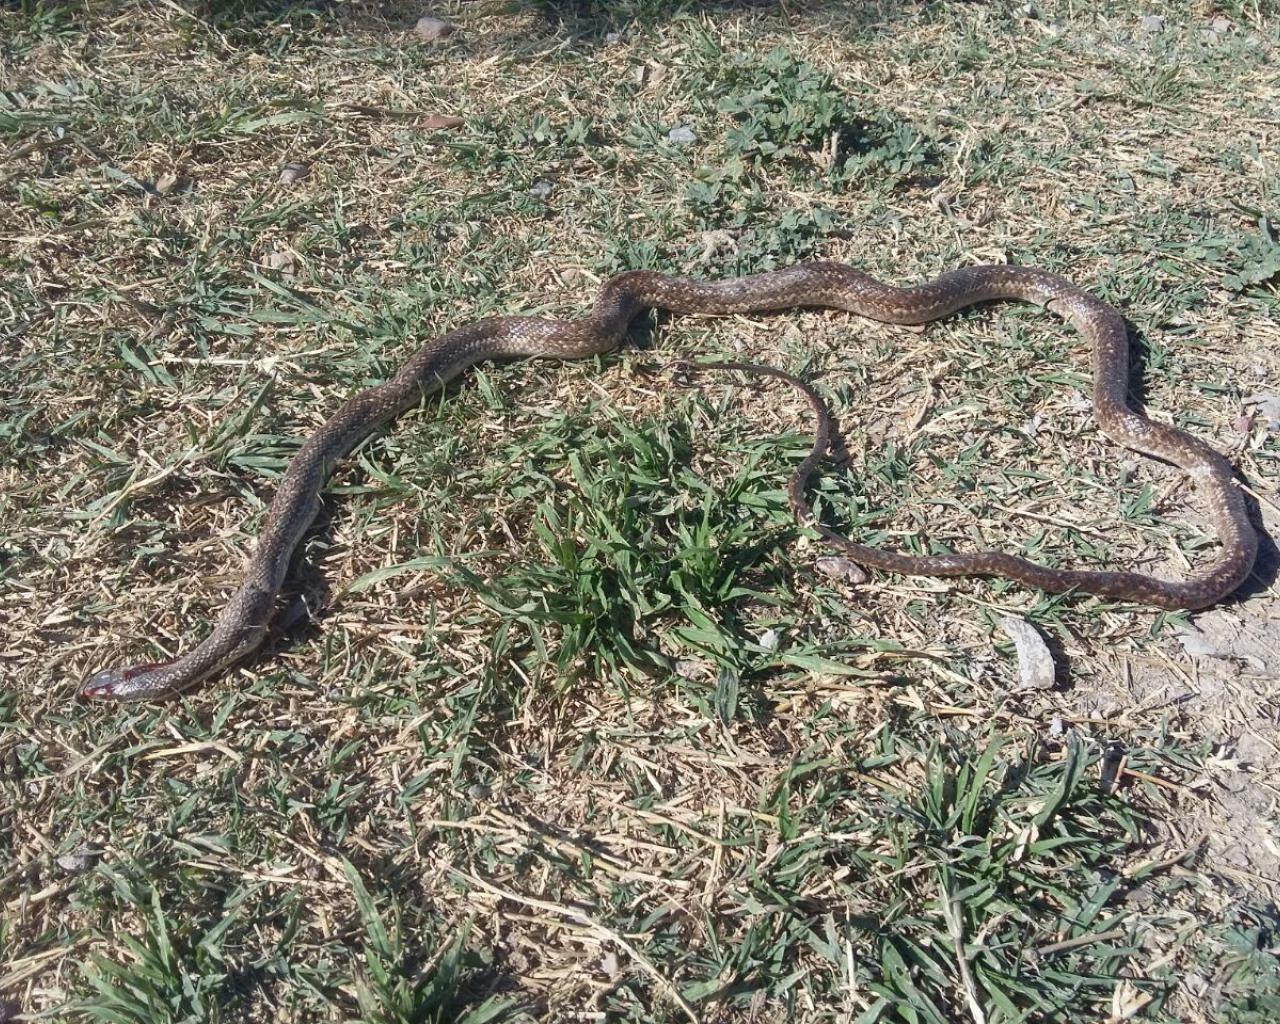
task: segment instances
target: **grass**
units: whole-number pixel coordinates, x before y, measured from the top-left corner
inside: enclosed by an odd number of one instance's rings
[[[408,33],[419,8],[355,3],[21,4],[0,21],[0,674],[0,1021],[905,1021],[1271,1021],[1280,1007],[1276,944],[1275,591],[1265,561],[1243,600],[1195,617],[990,582],[881,577],[857,586],[814,564],[825,551],[793,523],[783,489],[812,429],[800,395],[726,375],[684,389],[657,368],[675,354],[764,360],[815,380],[839,416],[850,458],[813,481],[816,504],[858,539],[924,553],[995,546],[1052,562],[1178,569],[1211,543],[1178,474],[1110,445],[1089,418],[1087,353],[1051,315],[1018,306],[968,311],[916,333],[834,313],[641,319],[625,351],[585,363],[486,365],[364,445],[335,475],[269,646],[230,675],[170,705],[84,706],[72,698],[81,675],[116,658],[167,657],[208,631],[299,439],[354,389],[382,380],[428,336],[494,312],[574,316],[608,274],[641,266],[721,277],[824,256],[903,282],[968,263],[1010,260],[1064,272],[1123,309],[1135,327],[1143,401],[1232,456],[1274,533],[1280,443],[1250,404],[1280,380],[1274,60],[1280,27],[1263,5],[996,4],[446,3],[434,10],[462,31],[434,45]],[[1003,614],[1024,616],[1051,642],[1063,688],[1021,692]],[[1197,656],[1178,639],[1192,623],[1224,656]],[[292,186],[277,180],[290,161],[311,166]]]

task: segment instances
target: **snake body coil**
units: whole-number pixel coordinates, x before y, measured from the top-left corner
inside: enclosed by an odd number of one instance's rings
[[[658,308],[675,313],[730,314],[800,307],[835,307],[891,324],[923,324],[984,300],[1019,299],[1051,309],[1073,324],[1092,345],[1094,372],[1093,410],[1100,427],[1117,443],[1176,465],[1190,475],[1208,504],[1222,546],[1213,562],[1188,580],[1167,581],[1136,573],[1048,568],[1009,554],[992,552],[916,557],[858,545],[820,526],[819,531],[867,566],[899,573],[941,576],[980,575],[1005,577],[1052,592],[1075,590],[1172,609],[1195,609],[1210,605],[1236,589],[1252,569],[1259,545],[1229,463],[1209,446],[1178,429],[1151,421],[1127,406],[1128,345],[1125,321],[1114,309],[1059,276],[1035,268],[980,266],[951,271],[917,287],[893,287],[837,262],[814,262],[742,278],[709,282],[646,271],[623,272],[605,282],[589,316],[568,322],[529,317],[496,317],[459,328],[423,346],[388,382],[355,394],[307,440],[288,467],[268,513],[241,587],[228,601],[208,638],[174,661],[94,672],[81,686],[83,696],[120,701],[150,699],[178,693],[239,661],[262,643],[293,552],[319,512],[321,489],[337,462],[380,425],[421,401],[473,363],[497,357],[585,358],[617,347],[632,319],[643,309]]]

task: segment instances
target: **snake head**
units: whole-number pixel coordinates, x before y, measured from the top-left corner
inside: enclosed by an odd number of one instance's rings
[[[125,668],[113,668],[101,670],[87,677],[79,686],[79,696],[83,698],[112,701],[123,701],[138,699],[139,677],[165,667],[171,662],[142,663]]]

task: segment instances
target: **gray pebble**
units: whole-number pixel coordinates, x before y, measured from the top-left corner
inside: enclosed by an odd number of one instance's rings
[[[429,16],[424,16],[419,19],[415,25],[414,32],[422,39],[426,41],[434,41],[452,35],[456,30],[455,26],[442,20]]]
[[[93,869],[102,855],[102,850],[93,847],[85,846],[71,853],[62,855],[56,858],[56,863],[66,874],[74,876],[83,874]]]
[[[301,163],[289,163],[282,168],[279,179],[280,183],[284,185],[291,185],[307,177],[310,173],[310,169],[309,165]]]
[[[844,580],[855,585],[866,583],[870,578],[866,571],[858,564],[850,559],[837,556],[823,556],[815,559],[814,566],[819,573],[832,578]]]

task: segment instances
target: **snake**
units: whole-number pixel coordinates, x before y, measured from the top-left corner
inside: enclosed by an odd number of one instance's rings
[[[1208,564],[1181,579],[1165,579],[1129,571],[1046,566],[1000,550],[915,556],[855,543],[817,522],[802,499],[803,478],[791,477],[791,502],[798,515],[863,566],[901,575],[1002,577],[1050,593],[1079,592],[1173,611],[1206,608],[1234,592],[1252,572],[1259,542],[1230,462],[1205,442],[1172,425],[1151,419],[1128,403],[1129,363],[1127,323],[1117,310],[1064,277],[1033,266],[975,265],[947,271],[920,284],[895,287],[841,262],[811,261],[741,277],[707,280],[649,270],[625,270],[602,281],[589,314],[568,320],[515,315],[486,318],[459,327],[421,345],[386,382],[357,391],[309,436],[289,462],[267,512],[239,587],[227,600],[206,638],[173,660],[104,668],[83,679],[78,690],[83,698],[113,701],[153,700],[180,694],[241,662],[263,643],[294,553],[320,511],[322,489],[336,465],[375,430],[437,392],[470,366],[485,360],[539,357],[575,361],[616,350],[637,314],[654,308],[671,314],[733,315],[804,307],[840,309],[888,324],[922,325],[985,301],[1016,300],[1046,308],[1071,324],[1092,348],[1092,413],[1101,430],[1117,444],[1181,468],[1204,499],[1220,543]],[[811,468],[827,448],[827,424],[821,421],[818,442],[800,469]]]

